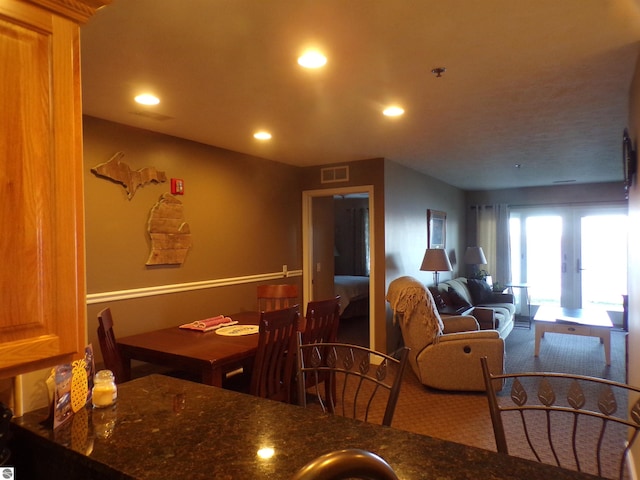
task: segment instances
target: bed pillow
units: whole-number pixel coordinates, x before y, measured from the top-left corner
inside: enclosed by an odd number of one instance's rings
[[[492,288],[486,281],[477,279],[468,279],[467,284],[471,297],[475,305],[491,303],[493,296]]]

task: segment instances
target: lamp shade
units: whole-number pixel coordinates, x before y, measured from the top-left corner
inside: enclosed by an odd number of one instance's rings
[[[487,261],[483,251],[482,247],[477,246],[473,247],[467,247],[464,258],[465,264],[474,264],[476,265],[487,264]]]
[[[453,270],[450,262],[445,250],[443,249],[427,249],[424,256],[422,264],[419,270],[426,271],[432,271],[436,272],[443,271],[451,271]]]

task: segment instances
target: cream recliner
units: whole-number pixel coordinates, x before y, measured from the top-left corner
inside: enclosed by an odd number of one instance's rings
[[[500,374],[504,372],[504,341],[495,330],[480,330],[478,323],[473,316],[448,316],[443,319],[439,315],[431,294],[425,286],[413,277],[405,276],[394,280],[390,283],[386,297],[392,308],[394,323],[399,323],[405,346],[410,348],[409,363],[422,384],[435,389],[463,391],[485,391],[480,358],[487,356],[491,373]]]

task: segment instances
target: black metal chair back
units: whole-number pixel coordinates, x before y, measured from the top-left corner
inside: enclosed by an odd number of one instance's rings
[[[390,426],[394,414],[407,361],[409,348],[404,347],[398,350],[399,359],[363,346],[333,342],[303,343],[303,335],[298,333],[298,401],[300,405],[307,406],[310,400],[319,405],[323,411],[366,421],[373,421],[377,418],[382,425]],[[321,389],[319,384],[326,376],[331,384],[330,388]],[[336,392],[335,396],[329,392]]]
[[[481,361],[490,413],[498,452],[531,459],[540,462],[597,475],[601,477],[620,479],[624,478],[627,456],[637,437],[640,427],[640,399],[637,399],[640,388],[600,378],[560,373],[536,372],[493,374],[489,371],[487,360],[484,356]],[[501,395],[496,393],[496,384],[506,386]],[[625,408],[632,398],[636,399],[629,409]]]

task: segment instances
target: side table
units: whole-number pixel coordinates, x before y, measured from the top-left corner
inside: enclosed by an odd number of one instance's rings
[[[532,322],[531,309],[530,297],[529,292],[530,285],[527,283],[509,283],[504,286],[510,291],[508,292],[514,295],[513,289],[515,288],[523,290],[526,297],[527,306],[526,325],[527,329],[531,329]],[[516,321],[513,326],[518,326]]]
[[[439,309],[438,311],[442,319],[444,319],[449,316],[471,316],[475,318],[481,330],[492,330],[496,328],[495,321],[495,314],[494,309],[482,307],[472,307],[456,309],[452,307],[447,307]]]

